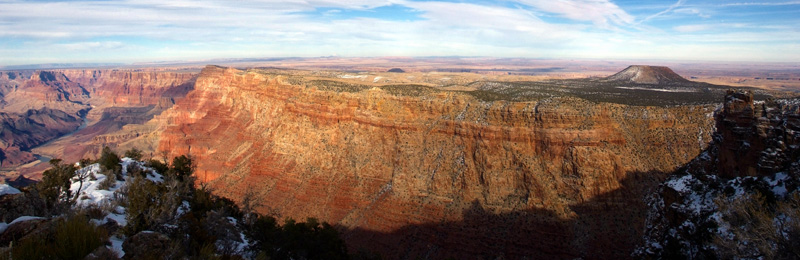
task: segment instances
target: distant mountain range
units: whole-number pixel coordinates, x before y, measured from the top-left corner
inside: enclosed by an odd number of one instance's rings
[[[34,70],[47,69],[53,69],[76,68],[93,68],[106,67],[126,65],[123,63],[46,63],[44,64],[32,64],[20,65],[0,66],[0,70],[25,70],[30,69]]]

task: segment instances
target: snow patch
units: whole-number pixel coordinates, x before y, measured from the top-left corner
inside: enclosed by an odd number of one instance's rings
[[[619,89],[639,90],[643,90],[654,91],[663,92],[682,93],[688,93],[697,92],[691,89],[659,89],[653,88],[633,87],[616,87]]]
[[[363,79],[367,78],[367,75],[353,75],[345,74],[338,77],[345,79]]]
[[[679,192],[681,193],[685,193],[689,191],[689,187],[690,181],[691,183],[693,179],[691,175],[685,175],[678,179],[674,179],[667,182],[666,185],[674,190]]]
[[[22,193],[17,189],[8,185],[9,184],[0,184],[0,196],[6,195],[10,195]]]

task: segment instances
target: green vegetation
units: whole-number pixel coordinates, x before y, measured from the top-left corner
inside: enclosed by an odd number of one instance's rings
[[[318,88],[319,90],[328,91],[341,92],[354,93],[372,88],[370,86],[358,84],[347,83],[338,81],[328,80],[313,80],[308,82],[308,85],[314,87]]]
[[[122,180],[120,161],[121,163],[121,158],[108,147],[107,146],[102,149],[100,160],[99,158],[98,162],[100,165],[103,174],[110,176],[116,176],[117,180]]]
[[[258,253],[255,255],[272,259],[348,259],[344,242],[339,238],[338,233],[332,226],[326,223],[321,223],[313,218],[309,218],[304,222],[297,222],[291,218],[287,218],[284,225],[278,225],[275,219],[269,216],[259,216],[252,225],[247,234],[251,241],[250,250]]]
[[[143,156],[142,151],[134,147],[129,150],[125,152],[124,157],[127,157],[133,159],[137,161],[141,161]]]
[[[62,164],[60,159],[50,159],[51,168],[43,172],[43,176],[42,181],[37,184],[36,188],[48,209],[52,210],[59,211],[69,206],[71,196],[69,188],[71,184],[70,179],[75,175],[76,167],[70,164]]]
[[[104,231],[96,227],[89,222],[87,218],[81,215],[76,215],[63,219],[59,219],[49,223],[45,229],[34,235],[26,237],[18,242],[12,249],[12,258],[24,260],[27,259],[37,260],[44,259],[82,259],[91,252],[102,245],[107,240],[108,236]]]
[[[173,157],[170,165],[152,159],[144,164],[163,173],[163,181],[151,181],[154,177],[150,170],[142,168],[138,163],[129,163],[126,169],[126,185],[119,188],[114,195],[119,199],[100,205],[91,205],[86,208],[72,208],[74,201],[69,191],[70,179],[90,178],[91,171],[79,171],[72,165],[63,164],[57,159],[51,160],[52,168],[46,171],[43,180],[36,188],[49,206],[61,210],[51,211],[47,216],[57,215],[68,216],[42,222],[43,226],[15,241],[8,252],[14,259],[83,259],[92,251],[96,259],[116,259],[115,253],[104,246],[110,234],[125,238],[126,256],[182,259],[348,259],[346,248],[335,227],[310,217],[304,222],[298,222],[288,217],[282,226],[273,216],[260,215],[253,210],[258,204],[251,189],[244,196],[244,212],[232,200],[214,195],[212,190],[203,185],[195,186],[194,163],[189,156]],[[106,147],[99,162],[104,172],[119,171],[119,156]],[[121,228],[110,222],[97,227],[88,219],[103,220],[110,212],[122,213],[117,206],[123,206],[127,225]],[[106,190],[116,184],[116,178],[110,174],[107,179],[99,185]],[[244,246],[245,241],[249,241],[249,246]]]
[[[437,92],[438,91],[434,88],[422,85],[409,84],[407,85],[388,85],[382,86],[379,88],[391,94],[399,96],[413,96],[413,97],[426,95],[428,94]]]
[[[715,201],[724,219],[730,224],[733,237],[726,237],[715,234],[711,244],[718,248],[722,259],[800,259],[800,193],[795,192],[792,196],[785,200],[771,200],[759,192],[749,195],[744,195],[732,200],[726,200],[723,195]]]

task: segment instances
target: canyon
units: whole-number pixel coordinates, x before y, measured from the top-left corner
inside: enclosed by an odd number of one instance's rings
[[[35,158],[62,158],[69,161],[95,157],[104,145],[118,146],[129,138],[124,137],[143,133],[140,126],[155,114],[159,114],[192,89],[194,73],[123,70],[110,70],[59,70],[4,72],[0,78],[0,89],[3,124],[0,163],[7,178],[21,175],[36,178],[47,165],[46,161]],[[105,134],[118,137],[116,142],[103,142]]]
[[[452,91],[430,86],[361,85],[353,81],[323,81],[274,70],[246,70],[209,66],[199,74],[194,90],[169,110],[153,119],[162,122],[158,149],[171,155],[190,154],[197,162],[196,176],[219,194],[238,200],[247,195],[259,198],[261,212],[299,219],[314,217],[339,225],[352,252],[368,251],[399,258],[531,257],[540,258],[628,258],[644,227],[643,195],[668,173],[692,159],[706,147],[712,133],[714,104],[697,104],[678,106],[634,106],[616,103],[596,102],[568,95],[552,97],[530,97],[523,101],[485,100],[487,92],[497,94],[506,88]]]
[[[55,70],[4,74],[4,99],[36,83],[51,92],[29,90],[46,107],[54,107],[70,116],[51,121],[66,122],[63,130],[20,149],[73,161],[96,155],[104,145],[121,152],[133,147],[143,150],[148,158],[164,159],[187,154],[195,161],[197,180],[218,194],[240,202],[246,197],[256,198],[259,213],[298,219],[313,217],[337,225],[352,254],[379,254],[389,258],[580,258],[591,259],[628,258],[644,235],[646,207],[643,200],[671,172],[691,161],[707,148],[716,129],[714,114],[729,87],[688,81],[665,67],[632,66],[608,78],[574,79],[444,73],[345,72],[320,70],[252,69],[206,66],[199,73],[113,70]],[[755,89],[751,98],[764,100],[773,94]],[[8,164],[30,162],[30,157],[20,157]],[[58,136],[72,132],[66,137],[44,144]]]

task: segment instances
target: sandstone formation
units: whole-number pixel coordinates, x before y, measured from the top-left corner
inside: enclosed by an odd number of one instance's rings
[[[647,107],[594,102],[572,97],[549,97],[519,102],[481,100],[465,92],[435,90],[407,91],[401,86],[338,91],[281,74],[208,66],[200,73],[193,91],[158,117],[160,138],[158,149],[171,155],[190,154],[196,161],[199,181],[210,183],[220,194],[238,200],[246,193],[255,193],[263,206],[260,211],[300,219],[312,217],[339,224],[352,251],[367,250],[398,258],[494,257],[575,258],[627,258],[642,235],[644,214],[642,196],[668,172],[696,157],[711,139],[714,105]]]
[[[2,127],[0,131],[0,165],[5,169],[15,169],[19,166],[36,160],[30,150],[35,148],[37,153],[73,161],[86,157],[94,157],[104,145],[115,147],[129,140],[140,136],[142,132],[152,133],[153,127],[140,127],[148,120],[174,104],[175,100],[184,96],[193,86],[194,74],[181,72],[165,72],[126,70],[53,70],[41,71],[0,72],[0,100]],[[71,132],[72,137],[53,143],[47,143]],[[39,168],[34,167],[19,173],[38,173]],[[150,152],[154,150],[150,144]]]
[[[800,192],[800,145],[800,102],[797,98],[761,101],[754,101],[752,91],[728,91],[722,106],[715,112],[716,130],[707,149],[685,166],[675,172],[659,186],[658,190],[647,197],[648,211],[645,239],[636,251],[635,257],[657,259],[719,258],[726,259],[741,257],[760,256],[764,258],[791,259],[797,256],[797,240],[800,227],[794,220],[799,215],[796,198]],[[752,199],[754,204],[740,204]],[[784,255],[787,251],[795,254]]]
[[[91,108],[84,103],[88,97],[88,93],[78,84],[70,81],[60,73],[44,71],[33,72],[27,80],[22,73],[5,72],[0,80],[1,107],[0,118],[2,126],[0,130],[0,167],[6,168],[13,167],[33,161],[35,157],[29,152],[31,148],[42,144],[64,134],[74,131],[82,124],[82,119]]]
[[[721,112],[717,114],[717,121],[716,126],[719,132],[718,151],[718,164],[717,169],[718,175],[728,178],[747,176],[762,176],[774,173],[791,163],[797,161],[797,153],[795,152],[800,144],[800,114],[796,105],[792,102],[778,102],[771,100],[760,102],[754,102],[752,92],[738,92],[730,91],[726,97],[724,106]]]

